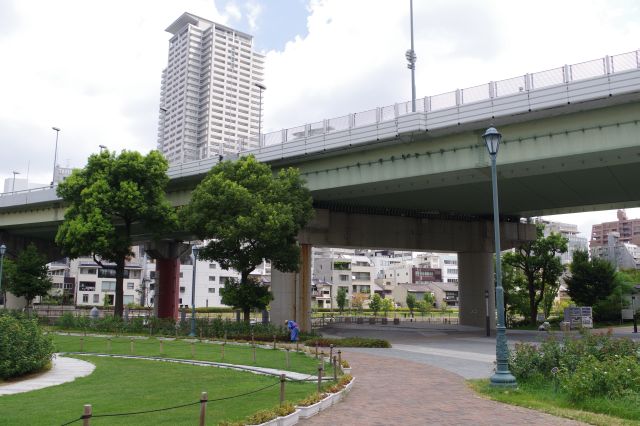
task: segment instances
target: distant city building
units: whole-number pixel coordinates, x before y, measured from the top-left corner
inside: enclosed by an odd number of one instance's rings
[[[592,246],[590,251],[593,258],[599,258],[607,260],[619,269],[640,269],[640,246],[623,241],[622,242],[618,232],[610,232],[607,236],[607,245],[605,246],[598,245]]]
[[[628,219],[625,210],[617,210],[617,221],[598,224],[593,225],[590,243],[591,248],[599,246],[608,246],[608,236],[612,233],[617,233],[620,237],[616,237],[619,242],[640,245],[640,219]]]
[[[165,30],[173,35],[169,42],[168,64],[162,75],[158,140],[158,148],[171,164],[193,161],[220,155],[235,154],[242,149],[259,147],[260,89],[256,84],[261,84],[264,76],[264,56],[253,51],[253,39],[250,35],[185,12]]]

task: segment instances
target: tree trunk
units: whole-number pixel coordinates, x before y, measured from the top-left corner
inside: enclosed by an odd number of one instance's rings
[[[125,260],[124,258],[116,262],[116,291],[114,305],[114,317],[123,318],[123,287],[125,264]]]
[[[243,311],[244,317],[244,321],[247,323],[251,322],[250,321],[250,308],[244,308]]]

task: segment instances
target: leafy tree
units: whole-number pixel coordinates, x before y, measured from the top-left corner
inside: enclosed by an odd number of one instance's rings
[[[423,300],[421,301],[417,301],[416,304],[416,308],[422,315],[423,316],[429,312],[430,308],[428,305],[429,304],[425,301]]]
[[[354,293],[352,296],[352,306],[357,309],[361,311],[362,310],[364,305],[364,301],[368,299],[367,295],[363,293]]]
[[[546,237],[543,235],[544,225],[538,223],[536,240],[527,242],[521,245],[513,252],[509,252],[504,255],[504,263],[520,270],[524,275],[529,307],[528,311],[530,324],[535,326],[539,306],[550,287],[554,287],[565,269],[557,255],[567,251],[568,239],[559,234],[553,233]]]
[[[52,281],[48,274],[47,260],[45,256],[40,254],[34,244],[30,244],[22,251],[21,251],[13,262],[7,262],[7,290],[16,296],[26,298],[28,308],[31,304],[32,300],[37,296],[45,296],[52,287]]]
[[[505,262],[505,258],[503,255],[502,260],[502,272],[504,295],[505,318],[513,319],[516,315],[520,315],[527,317],[529,313],[529,307],[527,287],[526,282],[526,278],[521,270]]]
[[[598,258],[590,259],[586,251],[576,251],[573,255],[572,262],[570,266],[571,276],[566,279],[567,291],[572,300],[577,304],[581,306],[593,306],[599,301],[604,299],[611,294],[615,286],[616,271],[614,266],[609,262],[603,259]]]
[[[413,317],[413,313],[414,309],[416,306],[416,298],[414,294],[410,293],[408,293],[406,299],[406,304],[410,311],[411,316]]]
[[[336,302],[340,313],[342,313],[347,305],[348,291],[345,287],[340,287],[338,290],[336,297]]]
[[[186,228],[200,239],[209,241],[199,251],[200,258],[218,262],[222,268],[232,268],[240,272],[240,284],[246,284],[250,273],[266,259],[270,260],[273,268],[285,272],[293,272],[298,270],[301,250],[296,243],[297,234],[313,216],[312,198],[297,169],[283,169],[274,175],[269,165],[258,162],[253,155],[234,161],[223,161],[214,166],[193,192],[191,202],[181,210],[181,216]]]
[[[131,256],[132,236],[133,226],[140,224],[155,237],[160,237],[164,233],[173,229],[176,224],[175,212],[166,200],[165,189],[169,179],[166,173],[168,166],[167,162],[158,151],[153,151],[145,156],[133,151],[122,151],[119,155],[105,150],[99,154],[94,154],[89,157],[87,165],[83,169],[75,170],[70,177],[59,184],[57,192],[68,205],[63,223],[58,229],[56,241],[65,255],[74,258],[85,255],[92,255],[95,262],[103,268],[115,268],[116,286],[114,316],[123,317],[123,284],[126,259]],[[115,263],[115,267],[102,262]]]
[[[580,306],[592,306],[595,320],[608,320],[616,318],[621,307],[622,293],[629,291],[625,289],[624,279],[618,277],[614,265],[606,260],[598,258],[590,259],[586,251],[575,251],[570,268],[571,276],[566,279],[567,292],[573,301]]]
[[[394,304],[392,299],[388,298],[384,298],[383,300],[382,298],[382,304],[381,308],[384,313],[385,313],[385,317],[387,317],[389,311],[393,311],[394,309]]]
[[[244,284],[234,279],[226,278],[224,287],[220,289],[221,301],[224,304],[243,311],[245,321],[249,322],[250,313],[252,309],[265,309],[273,298],[269,289],[253,277],[249,277]]]
[[[375,293],[372,298],[370,302],[369,307],[373,312],[375,317],[378,313],[382,307],[382,299],[378,293]]]
[[[430,312],[434,305],[435,301],[435,297],[433,293],[429,292],[425,292],[423,296],[423,301],[425,305],[426,311],[427,313]]]

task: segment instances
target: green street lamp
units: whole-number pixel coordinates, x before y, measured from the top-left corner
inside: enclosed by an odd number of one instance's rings
[[[2,287],[3,267],[4,258],[6,251],[7,247],[3,244],[1,245],[0,246],[0,295],[2,295]],[[3,306],[7,305],[6,304],[3,295]]]
[[[509,372],[508,361],[509,354],[506,335],[504,304],[504,292],[502,284],[501,258],[500,239],[500,228],[497,180],[496,161],[497,156],[502,135],[493,127],[489,127],[482,136],[491,159],[492,181],[493,207],[495,250],[495,255],[496,263],[495,267],[497,318],[496,335],[496,370],[490,379],[491,385],[496,386],[507,386],[511,387],[516,386],[516,378]]]
[[[192,307],[191,328],[189,335],[189,337],[196,337],[196,317],[195,298],[196,276],[196,269],[197,257],[199,249],[196,245],[192,245],[192,260],[193,264],[192,277],[191,302]]]

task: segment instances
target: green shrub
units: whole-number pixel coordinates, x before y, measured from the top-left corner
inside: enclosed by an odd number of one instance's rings
[[[318,346],[327,347],[332,344],[336,347],[354,347],[377,348],[390,348],[391,346],[388,341],[381,339],[363,338],[359,337],[341,338],[328,338],[319,337],[315,338],[304,340],[304,345],[312,347],[318,344]]]
[[[640,364],[635,356],[620,357],[616,356],[601,360],[591,355],[587,355],[573,373],[563,369],[559,374],[560,384],[572,400],[579,401],[598,396],[613,398],[618,398],[629,395],[637,394],[640,390]]]
[[[10,315],[0,314],[0,379],[4,379],[19,376],[40,370],[50,363],[54,349],[51,338],[43,334],[35,319],[17,318]]]

